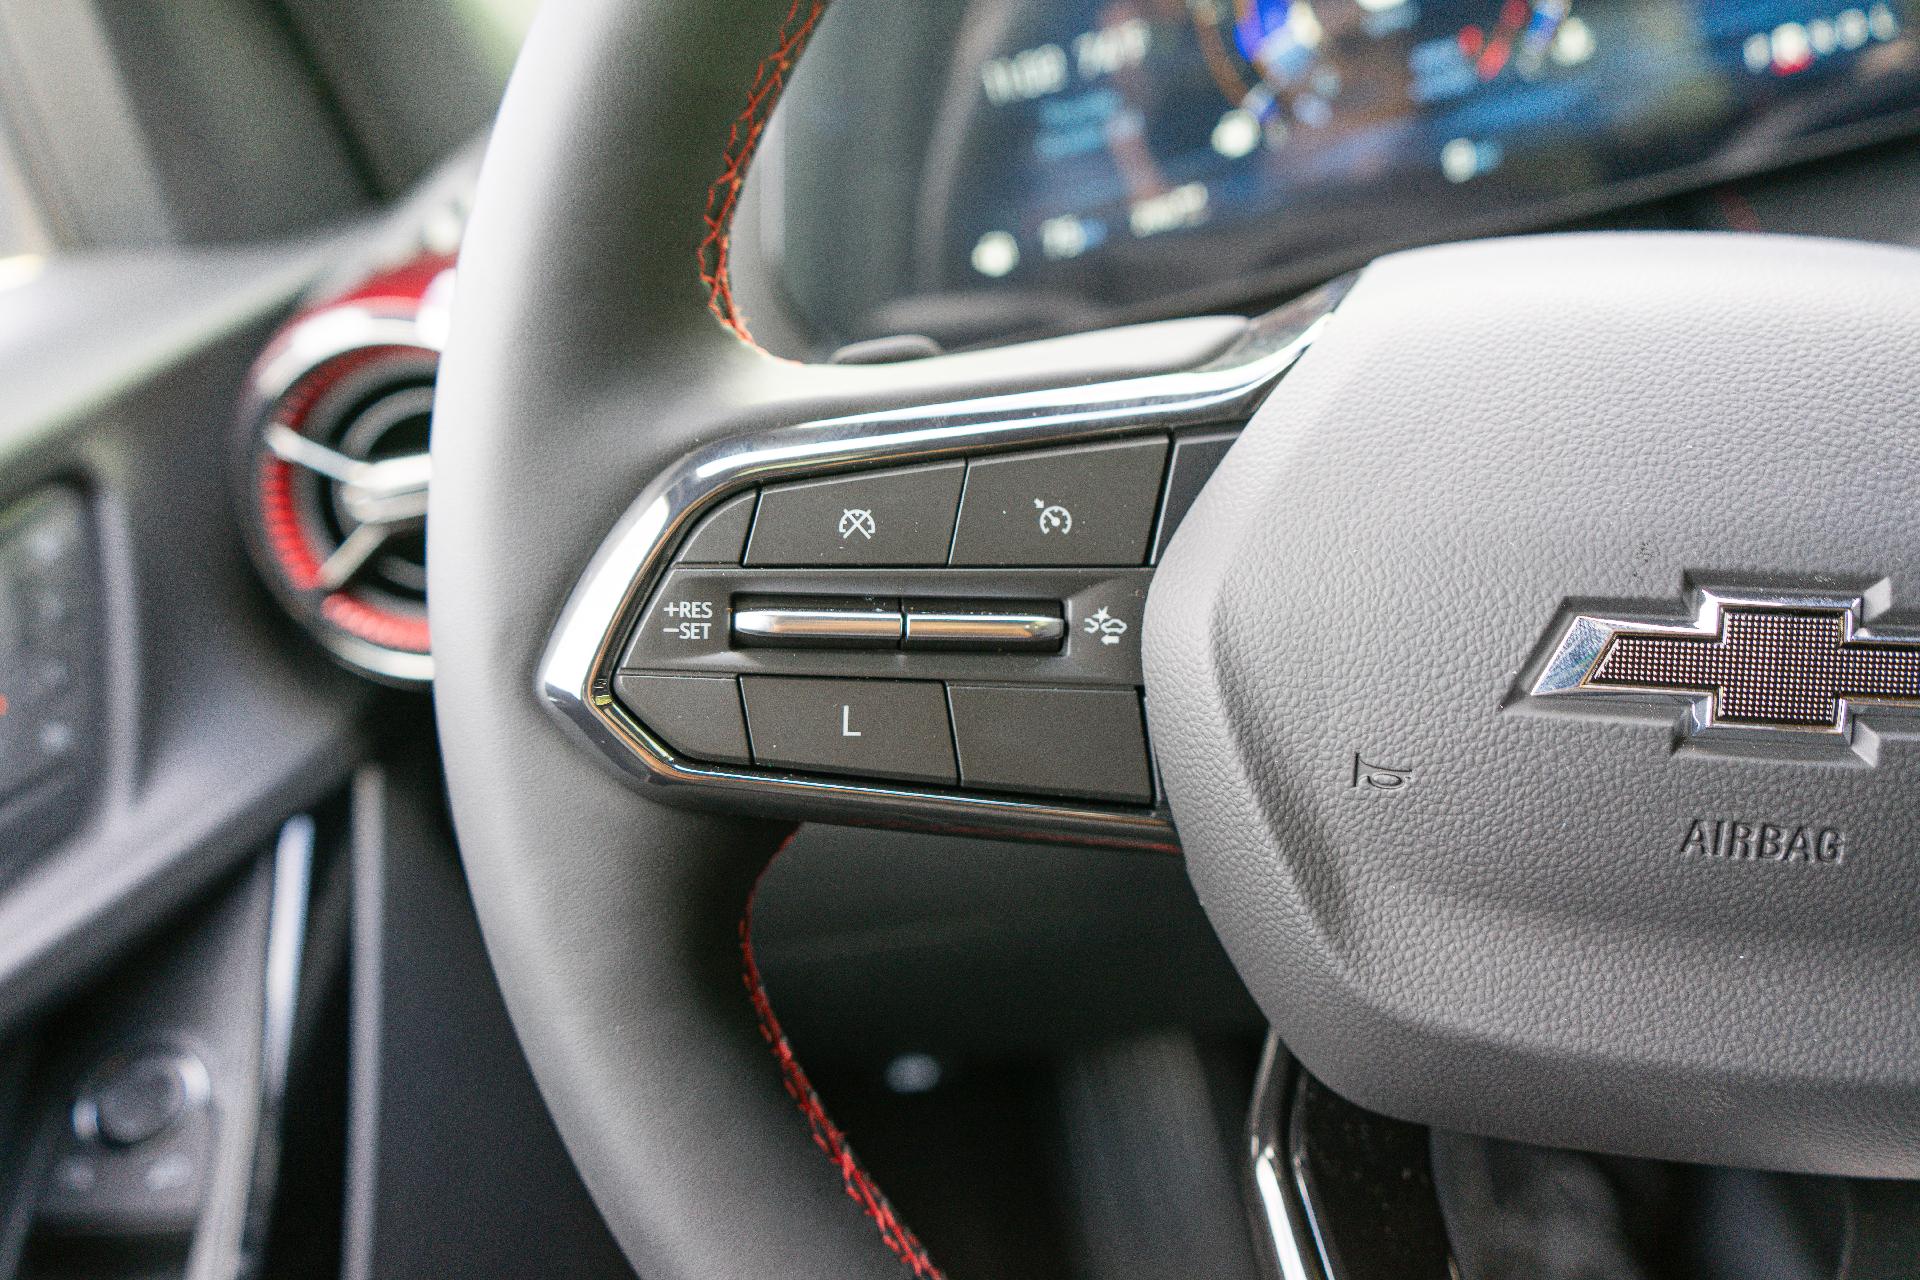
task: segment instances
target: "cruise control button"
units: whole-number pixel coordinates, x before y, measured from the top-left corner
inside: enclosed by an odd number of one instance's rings
[[[943,686],[933,682],[756,677],[741,678],[755,764],[864,777],[888,778],[952,784],[958,779]]]
[[[740,563],[753,518],[757,493],[749,491],[726,502],[704,519],[686,539],[677,558],[682,563],[695,564],[736,565]]]
[[[955,684],[949,690],[962,784],[976,788],[1142,803],[1150,802],[1153,794],[1139,694],[1131,689],[1079,689]]]
[[[660,675],[619,672],[614,678],[615,697],[635,716],[677,753],[692,759],[737,764],[752,763],[737,685],[733,677]]]
[[[841,649],[887,649],[899,647],[905,627],[899,601],[836,597],[767,597],[736,598],[731,629],[736,643],[745,646]]]
[[[864,566],[925,566],[946,564],[966,464],[953,462],[766,487],[762,494],[747,550],[746,563],[751,566],[859,565]]]
[[[1168,444],[1163,437],[1143,439],[970,461],[950,563],[973,566],[1139,565],[1145,561],[1157,509]]]
[[[1061,650],[1065,631],[1059,602],[1002,602],[967,600],[906,602],[903,648],[912,651],[1007,652],[1057,653]]]

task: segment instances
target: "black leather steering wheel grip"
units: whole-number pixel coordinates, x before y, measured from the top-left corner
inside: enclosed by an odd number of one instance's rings
[[[787,374],[719,323],[700,273],[709,192],[740,146],[742,113],[796,21],[785,0],[744,0],[724,5],[572,0],[547,6],[532,29],[492,138],[461,263],[455,331],[436,407],[429,571],[438,667],[436,703],[457,830],[488,944],[521,1039],[575,1161],[629,1258],[646,1277],[899,1276],[901,1264],[825,1161],[784,1087],[743,987],[736,929],[750,887],[787,828],[660,807],[590,760],[536,701],[534,670],[556,614],[595,546],[645,480]]]

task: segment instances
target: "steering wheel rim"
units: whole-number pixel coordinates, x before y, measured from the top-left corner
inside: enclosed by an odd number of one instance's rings
[[[463,255],[456,337],[443,375],[433,441],[448,478],[433,500],[432,586],[440,663],[436,699],[454,813],[489,949],[533,1068],[579,1169],[629,1259],[645,1276],[894,1276],[935,1272],[818,1111],[802,1074],[780,1074],[743,976],[743,913],[755,881],[791,829],[783,824],[690,813],[653,804],[590,763],[529,695],[548,627],[622,501],[673,456],[695,445],[723,395],[735,411],[791,390],[791,369],[748,343],[726,293],[724,219],[772,99],[822,6],[778,0],[712,5],[576,0],[545,7],[523,51],[491,142]],[[579,483],[613,466],[632,484]]]
[[[1238,321],[1178,322],[1129,341],[1105,334],[891,366],[798,365],[753,345],[726,287],[724,225],[752,144],[821,5],[768,0],[721,7],[621,0],[559,0],[543,8],[522,52],[488,150],[461,259],[453,332],[436,402],[428,585],[437,664],[435,698],[453,816],[488,949],[536,1078],[589,1189],[638,1272],[651,1277],[937,1275],[936,1266],[868,1177],[812,1092],[757,985],[746,926],[752,891],[792,824],[668,808],[599,762],[543,703],[543,657],[581,577],[637,493],[703,445],[793,425],[1185,369],[1216,355],[1243,330]],[[1168,855],[1164,816],[1102,841]]]

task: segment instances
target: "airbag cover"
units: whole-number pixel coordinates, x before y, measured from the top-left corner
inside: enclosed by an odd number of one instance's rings
[[[1359,1103],[1406,1119],[1520,1140],[1721,1163],[1852,1174],[1920,1176],[1920,741],[1920,717],[1866,715],[1851,742],[1796,733],[1693,737],[1681,700],[1553,699],[1533,695],[1550,647],[1573,613],[1686,617],[1704,587],[1860,594],[1868,625],[1899,630],[1920,603],[1920,253],[1771,236],[1595,235],[1479,243],[1400,254],[1369,267],[1311,350],[1272,395],[1198,501],[1158,571],[1145,632],[1151,730],[1195,883],[1234,960],[1289,1048],[1325,1083]],[[1731,856],[1688,839],[1721,823],[1807,833],[1809,857]]]

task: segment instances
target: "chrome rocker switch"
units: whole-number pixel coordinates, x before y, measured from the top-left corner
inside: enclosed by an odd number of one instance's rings
[[[1037,602],[909,601],[906,607],[904,648],[910,650],[1058,653],[1064,640],[1065,626],[1059,602]]]
[[[732,611],[732,639],[740,647],[832,648],[898,648],[906,629],[899,601],[851,598],[742,597],[735,600]]]
[[[991,653],[1059,653],[1067,632],[1063,610],[1059,601],[941,600],[906,601],[855,597],[743,596],[732,601],[731,642],[736,648],[891,649],[918,651]]]

